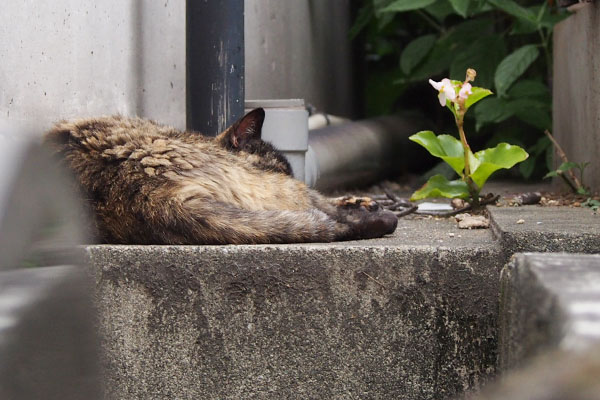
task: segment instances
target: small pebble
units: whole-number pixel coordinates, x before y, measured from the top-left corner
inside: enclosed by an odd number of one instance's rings
[[[453,233],[449,233],[448,235],[449,237],[453,237],[456,235]]]
[[[516,224],[524,224],[525,221],[522,219],[520,219],[516,221]]]
[[[538,225],[540,225],[544,223],[540,221],[539,221],[535,223]]]
[[[458,209],[463,208],[468,204],[465,200],[457,198],[453,199],[452,198],[451,204],[454,209]]]

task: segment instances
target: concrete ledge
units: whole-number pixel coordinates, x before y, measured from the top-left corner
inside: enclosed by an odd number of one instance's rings
[[[499,273],[513,251],[549,250],[599,252],[600,235],[597,224],[589,224],[592,213],[586,209],[533,207],[490,208],[494,234],[489,230],[459,231],[452,220],[401,219],[394,235],[382,239],[342,243],[263,246],[89,246],[86,250],[97,281],[107,372],[106,382],[111,398],[200,398],[205,399],[280,398],[359,399],[369,398],[444,399],[476,391],[496,374],[498,351],[498,296],[501,291]],[[561,344],[562,307],[531,271],[527,269],[505,272],[502,290],[502,336],[513,340],[512,349],[503,348],[505,369],[543,349]]]
[[[498,272],[504,260],[496,247],[476,248],[349,246],[334,245],[229,246],[218,247],[92,246],[87,249],[97,279],[108,374],[107,387],[113,398],[171,398],[238,399],[256,397],[277,399],[292,398],[381,398],[432,399],[447,398],[477,387],[494,373],[496,361],[496,336]]]
[[[499,342],[500,366],[502,370],[507,370],[540,353],[544,350],[558,348],[565,350],[576,351],[586,350],[596,343],[600,343],[600,255],[548,254],[522,254],[515,257],[502,271],[502,284],[500,304],[500,329]]]
[[[593,213],[591,209],[583,207],[572,208],[568,207],[555,207],[523,206],[518,208],[510,207],[489,207],[488,210],[490,214],[494,236],[499,240],[499,244],[505,251],[508,256],[521,252],[559,252],[582,253],[600,253],[600,214]],[[517,220],[523,220],[523,224],[517,224]]]

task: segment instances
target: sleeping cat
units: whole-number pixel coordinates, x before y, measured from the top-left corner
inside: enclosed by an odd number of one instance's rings
[[[59,122],[45,137],[45,141],[76,176],[82,194],[89,202],[94,215],[98,238],[107,243],[140,244],[238,244],[316,242],[373,238],[394,232],[397,224],[397,217],[368,198],[347,197],[335,200],[328,199],[291,177],[291,169],[285,158],[270,145],[259,138],[265,115],[263,109],[254,109],[214,139],[196,133],[182,132],[147,120],[117,116]]]

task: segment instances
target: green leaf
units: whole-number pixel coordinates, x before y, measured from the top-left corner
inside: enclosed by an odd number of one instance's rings
[[[400,57],[400,67],[405,74],[409,74],[415,66],[417,66],[428,54],[430,52],[436,41],[436,35],[431,34],[420,37],[410,42],[404,49]]]
[[[540,81],[534,80],[524,79],[517,82],[512,86],[508,92],[508,96],[515,99],[524,98],[532,98],[544,101],[547,101],[549,105],[551,98],[548,86]]]
[[[542,6],[536,6],[528,7],[527,9],[530,13],[530,15],[535,15],[535,21],[533,21],[529,18],[516,18],[512,27],[510,34],[513,35],[526,34],[530,34],[536,32],[540,28],[541,24],[541,19],[545,11],[547,11],[547,4],[545,1]]]
[[[600,207],[600,201],[590,198],[589,198],[582,204],[584,207],[588,207],[590,208],[594,211],[598,211],[598,210]]]
[[[546,28],[551,29],[558,23],[569,17],[572,13],[566,10],[562,9],[555,13],[550,13],[549,10],[546,10],[540,21],[542,26]]]
[[[557,169],[556,171],[559,172],[565,172],[569,170],[574,168],[578,168],[578,164],[574,162],[563,162]]]
[[[368,24],[374,15],[374,11],[371,3],[367,3],[367,4],[359,9],[358,14],[354,23],[349,31],[349,35],[350,39],[355,39],[358,35]]]
[[[506,93],[511,86],[529,67],[539,56],[539,50],[536,45],[529,44],[520,48],[503,59],[501,63],[497,67],[494,80],[497,91],[499,96],[504,97]]]
[[[447,70],[453,59],[452,53],[446,50],[445,47],[441,46],[439,40],[421,64],[416,68],[414,70],[410,76],[410,80],[414,82],[417,81],[422,81],[437,75]]]
[[[527,149],[529,156],[525,161],[519,164],[519,168],[521,173],[525,179],[529,179],[535,170],[536,165],[538,160],[541,156],[545,156],[547,149],[552,146],[551,142],[548,137],[544,136],[540,137],[535,144]]]
[[[528,152],[537,156],[544,154],[548,148],[552,146],[552,144],[549,138],[545,136],[542,136],[542,137],[538,139],[536,143],[528,149]]]
[[[570,162],[566,161],[568,162],[563,162],[557,169],[549,172],[543,177],[544,179],[554,177],[556,177],[563,173],[575,168],[581,169],[582,165],[578,164],[574,162]],[[585,188],[579,188],[578,189],[578,193],[580,189],[582,189],[585,191]]]
[[[483,88],[477,87],[472,87],[472,94],[468,96],[466,100],[465,101],[465,109],[467,110],[473,105],[493,93],[491,90]]]
[[[424,8],[423,10],[435,18],[438,22],[442,23],[448,16],[454,14],[454,10],[450,3],[446,0],[439,0]]]
[[[536,14],[532,11],[519,5],[519,4],[512,0],[487,0],[488,3],[490,3],[499,9],[517,18],[523,22],[537,27],[538,23]]]
[[[507,169],[512,167],[516,164],[527,159],[528,155],[526,151],[520,147],[504,143],[500,143],[495,148],[487,149],[475,153],[475,158],[479,160],[480,164],[476,169],[471,172],[471,177],[480,189],[492,173],[499,169]]]
[[[372,4],[374,11],[375,17],[380,18],[382,14],[381,15],[381,11],[387,7],[393,0],[372,0]]]
[[[474,68],[477,72],[476,85],[483,87],[492,87],[494,80],[495,71],[498,65],[507,54],[504,38],[500,35],[485,34],[478,38],[467,46],[457,52],[450,66],[450,78],[464,80],[465,72],[467,68]]]
[[[394,17],[394,13],[385,13],[381,14],[381,12],[377,17],[377,27],[379,31],[383,31],[387,26],[389,24],[393,21]]]
[[[493,7],[488,3],[484,1],[478,1],[473,4],[473,8],[471,12],[472,17],[473,16],[493,10]]]
[[[469,19],[454,26],[445,34],[440,38],[439,43],[447,51],[456,51],[458,47],[472,44],[483,35],[493,33],[494,20],[490,18],[485,18],[481,18]]]
[[[438,40],[423,62],[411,73],[410,80],[414,82],[424,80],[440,74],[448,69],[455,59],[456,54],[483,34],[491,29],[493,22],[490,18],[479,18],[462,22],[451,29]],[[460,79],[464,79],[464,68],[460,76],[456,77]],[[471,67],[471,64],[466,67]]]
[[[448,135],[441,135],[437,136],[431,131],[421,131],[409,137],[409,139],[419,144],[427,149],[433,156],[441,158],[453,168],[456,173],[462,176],[464,167],[464,151],[461,142],[452,136]]]
[[[384,8],[379,11],[383,13],[394,12],[402,12],[414,10],[423,8],[434,3],[437,0],[395,0],[388,5]]]
[[[540,26],[545,28],[552,29],[554,25],[560,22],[572,14],[564,8],[556,8],[548,7],[548,2],[544,2],[540,5],[537,5],[529,7],[528,8],[531,12],[536,15],[536,21],[537,25],[535,30],[539,29]],[[520,31],[515,33],[521,33]]]
[[[522,175],[525,179],[529,179],[533,173],[535,169],[536,163],[536,158],[532,157],[529,157],[529,158],[519,164],[519,170]]]
[[[519,99],[510,102],[509,107],[513,109],[516,116],[521,120],[541,130],[550,129],[552,125],[551,112],[548,104],[534,100],[528,99]]]
[[[429,179],[427,183],[421,188],[413,193],[410,200],[413,201],[420,200],[426,198],[438,197],[453,198],[461,198],[465,199],[469,197],[469,192],[467,184],[461,180],[448,181],[443,175],[435,175]]]
[[[510,106],[510,104],[507,100],[496,97],[492,98],[488,98],[481,102],[475,107],[474,112],[476,120],[476,130],[480,130],[481,127],[490,123],[499,123],[513,116],[515,111]]]
[[[465,18],[468,16],[468,12],[471,1],[472,0],[449,0],[449,1],[456,13]]]

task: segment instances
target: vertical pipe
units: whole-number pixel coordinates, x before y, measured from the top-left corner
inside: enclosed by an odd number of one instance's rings
[[[244,0],[186,0],[186,103],[187,129],[198,131],[210,136],[216,135],[244,114]]]

